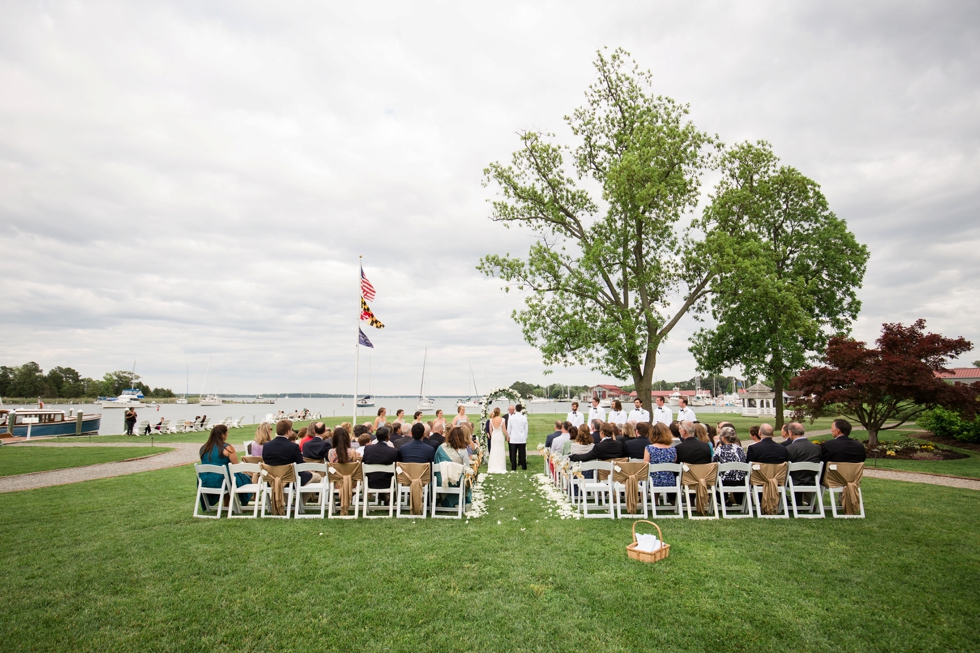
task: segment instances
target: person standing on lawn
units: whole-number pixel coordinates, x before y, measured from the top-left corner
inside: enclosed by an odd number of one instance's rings
[[[515,412],[511,414],[507,423],[507,430],[509,434],[509,454],[512,471],[516,471],[518,463],[524,471],[527,469],[526,452],[526,447],[528,432],[528,421],[526,415],[522,413],[523,407],[520,403],[515,406]]]

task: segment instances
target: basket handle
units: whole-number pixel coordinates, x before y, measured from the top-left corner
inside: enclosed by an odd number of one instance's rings
[[[636,525],[639,523],[645,523],[649,524],[653,526],[657,529],[658,533],[658,540],[663,541],[662,534],[660,527],[655,523],[651,521],[647,520],[637,520],[633,522],[632,529],[632,533],[633,543],[637,543],[636,534]]]

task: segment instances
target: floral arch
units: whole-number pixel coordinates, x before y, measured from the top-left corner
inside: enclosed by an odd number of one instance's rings
[[[516,403],[521,402],[522,398],[518,392],[508,387],[500,387],[492,390],[482,398],[483,404],[482,412],[479,427],[479,431],[478,435],[482,443],[485,445],[486,435],[484,431],[486,421],[489,419],[489,415],[492,403],[497,399],[505,397]]]

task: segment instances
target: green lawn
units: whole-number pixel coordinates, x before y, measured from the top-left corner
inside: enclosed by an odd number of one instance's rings
[[[891,459],[887,457],[869,458],[866,464],[868,468],[876,468],[923,472],[928,473],[980,478],[980,455],[975,451],[953,447],[946,447],[967,455],[969,457],[960,459],[931,461],[927,460],[911,460]],[[879,440],[884,441],[905,439],[920,431],[884,431],[879,433]],[[866,433],[860,432],[854,434],[861,438],[866,439]]]
[[[493,478],[487,515],[467,523],[447,520],[193,520],[193,469],[185,467],[99,481],[0,495],[0,590],[6,601],[0,630],[5,650],[174,650],[597,651],[964,651],[980,649],[975,610],[980,598],[980,516],[973,491],[865,479],[867,520],[739,520],[702,522],[663,520],[664,537],[672,546],[669,559],[652,565],[629,560],[623,549],[630,540],[630,520],[563,520],[549,516],[527,473]]]
[[[2,446],[0,450],[0,476],[69,468],[108,462],[120,461],[170,451],[170,448],[128,447],[80,447],[76,448],[33,446]]]

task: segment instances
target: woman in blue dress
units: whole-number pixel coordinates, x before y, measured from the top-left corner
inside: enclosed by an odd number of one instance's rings
[[[651,444],[646,446],[644,454],[644,462],[655,464],[672,463],[676,462],[676,450],[672,445],[673,440],[669,427],[659,422],[652,426],[650,438]],[[669,471],[658,471],[650,474],[651,484],[657,487],[668,487],[676,485],[676,477],[674,473]]]
[[[464,428],[457,426],[450,430],[447,441],[440,445],[436,450],[433,463],[452,462],[467,468],[471,465],[467,449],[470,437]],[[442,495],[439,500],[439,504],[443,507],[457,507],[459,499],[457,495]],[[442,481],[440,472],[434,472],[434,486],[440,486]],[[466,489],[466,503],[472,503],[472,490]],[[458,488],[460,483],[450,481],[448,486]],[[465,482],[465,473],[462,481]]]
[[[202,464],[228,467],[229,463],[239,464],[239,460],[233,446],[227,443],[228,427],[222,424],[213,428],[207,441],[200,450]],[[224,479],[220,474],[210,472],[200,473],[201,484],[205,487],[214,488],[220,488]],[[235,474],[238,485],[246,485],[251,483],[251,477],[247,474],[239,472]],[[247,504],[252,498],[252,494],[238,494],[239,500]],[[208,501],[206,494],[203,500]]]

